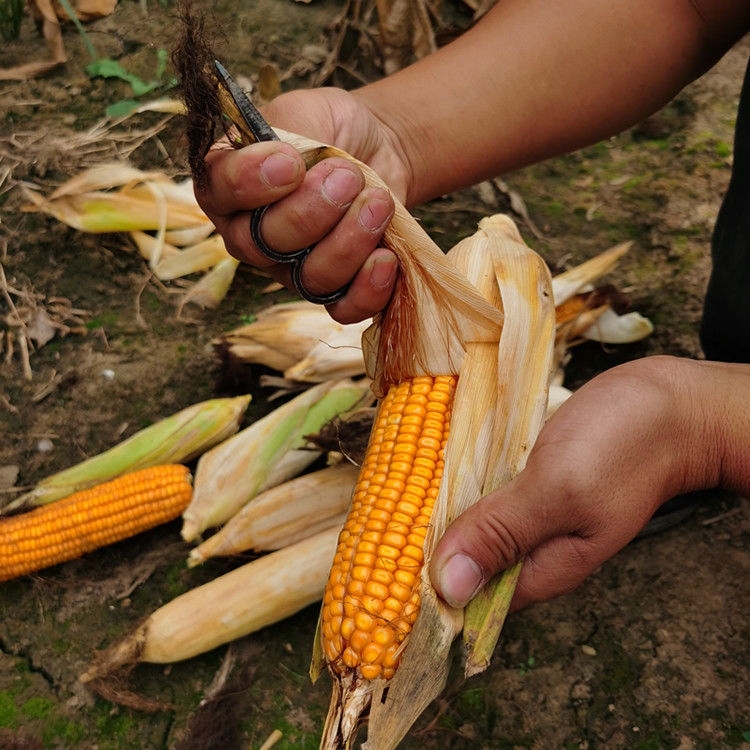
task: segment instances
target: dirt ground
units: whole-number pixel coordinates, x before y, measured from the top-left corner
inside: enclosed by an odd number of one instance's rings
[[[403,748],[707,748],[750,748],[750,639],[748,594],[750,513],[745,500],[717,495],[679,527],[632,544],[600,568],[578,591],[510,617],[490,670],[465,682],[456,667],[444,696],[428,709],[403,744]],[[68,25],[64,38],[70,62],[42,79],[1,83],[0,256],[7,286],[27,292],[42,306],[64,297],[69,330],[30,355],[31,379],[25,378],[18,355],[0,364],[0,492],[10,496],[44,476],[109,447],[146,424],[211,395],[254,391],[248,421],[268,408],[254,373],[222,373],[209,344],[214,336],[239,324],[259,306],[291,297],[285,292],[261,298],[262,280],[243,269],[218,310],[178,309],[180,284],[158,284],[122,235],[85,235],[39,214],[24,213],[20,183],[27,181],[48,192],[78,170],[115,154],[109,135],[95,148],[78,146],[75,137],[100,121],[106,106],[128,95],[124,84],[86,76],[87,52],[77,32]],[[236,559],[188,570],[176,523],[61,566],[0,585],[0,748],[259,748],[274,729],[283,732],[276,748],[316,747],[328,703],[328,680],[311,685],[306,672],[318,608],[190,661],[166,666],[139,665],[128,678],[131,690],[170,705],[155,714],[128,709],[90,694],[78,680],[97,650],[108,646],[158,605],[237,564]],[[505,176],[507,188],[523,198],[532,223],[518,219],[525,238],[553,265],[578,262],[626,239],[635,244],[611,278],[655,325],[653,336],[638,344],[611,348],[589,343],[574,350],[566,382],[573,389],[598,372],[625,360],[657,353],[700,357],[697,328],[707,275],[710,231],[729,173],[736,102],[750,44],[747,38],[709,73],[645,123],[592,148]],[[284,89],[309,85],[334,37],[328,26],[344,4],[328,0],[305,4],[282,0],[261,0],[254,4],[204,3],[224,25],[223,58],[230,69],[251,76],[265,61],[277,65]],[[174,7],[123,0],[112,16],[86,26],[95,49],[147,80],[156,68],[157,50],[174,44]],[[447,249],[485,214],[508,210],[507,192],[484,186],[435,201],[417,212],[438,243]],[[185,174],[179,120],[172,120],[131,153],[134,164]],[[354,30],[344,37],[334,82],[349,86],[376,73]],[[44,45],[27,17],[19,41],[2,45],[0,67],[46,56]],[[140,130],[160,123],[159,115],[145,115],[127,127]],[[469,21],[456,2],[449,4],[459,25]],[[9,299],[1,298],[0,313],[5,321]]]

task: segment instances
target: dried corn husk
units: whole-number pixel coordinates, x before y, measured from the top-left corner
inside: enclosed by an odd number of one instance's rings
[[[513,223],[506,217],[492,217],[481,222],[479,231],[448,254],[478,286],[491,304],[502,307],[505,321],[499,342],[468,342],[459,378],[449,440],[445,454],[445,471],[425,547],[421,609],[395,676],[389,681],[377,681],[368,687],[371,693],[367,746],[385,750],[396,746],[422,710],[442,691],[448,671],[450,646],[463,625],[464,613],[450,608],[436,597],[427,572],[431,551],[450,521],[480,497],[509,480],[522,467],[544,419],[551,371],[554,334],[554,311],[548,270],[542,261],[522,243]],[[485,599],[471,605],[467,611],[468,669],[473,672],[475,659],[484,659],[503,622],[520,565],[491,585]],[[367,701],[362,684],[335,686],[332,711],[351,736],[358,715]]]
[[[230,257],[226,249],[221,235],[214,234],[183,249],[171,244],[167,241],[141,231],[131,232],[131,236],[144,259],[148,260],[158,278],[162,280],[171,280],[195,273],[208,270],[223,260]]]
[[[557,307],[579,292],[591,287],[592,282],[610,271],[624,254],[631,248],[633,242],[628,241],[619,244],[595,256],[589,260],[573,268],[554,276],[552,282],[554,301]]]
[[[305,436],[316,432],[333,417],[351,409],[368,397],[369,387],[367,381],[346,380],[328,381],[312,387],[270,413],[230,439],[201,456],[195,472],[193,500],[183,515],[182,537],[187,541],[193,541],[206,529],[223,524],[258,493],[269,487],[269,478],[273,477],[278,483],[288,480],[299,472],[301,462],[308,466],[321,454],[316,450],[300,451],[306,445]],[[295,472],[287,474],[278,471],[278,466],[291,451],[292,457],[284,467]]]
[[[120,668],[140,662],[169,663],[187,659],[273,624],[321,599],[336,544],[337,530],[332,528],[275,552],[268,554],[181,595],[155,611],[133,631],[105,651],[81,678],[83,682],[96,684]]]
[[[239,262],[235,258],[227,256],[221,260],[207,273],[202,277],[188,290],[183,299],[183,305],[189,302],[205,308],[215,309],[225,297],[233,281]]]
[[[218,531],[190,552],[188,566],[193,567],[212,557],[236,555],[249,550],[258,552],[280,549],[327,528],[342,526],[358,473],[358,468],[346,461],[296,478],[265,491],[249,502]]]
[[[222,357],[251,364],[260,364],[282,372],[289,379],[307,382],[318,382],[333,378],[356,377],[364,374],[364,364],[361,349],[361,335],[369,323],[365,321],[359,324],[343,325],[333,320],[324,307],[305,301],[297,301],[270,306],[258,312],[254,321],[223,334],[212,343]]]
[[[163,463],[185,463],[235,434],[251,399],[249,395],[232,398],[213,399],[190,406],[141,430],[117,445],[72,467],[44,479],[31,491],[21,496],[6,506],[5,512],[48,503],[115,477],[127,471],[132,471]]]

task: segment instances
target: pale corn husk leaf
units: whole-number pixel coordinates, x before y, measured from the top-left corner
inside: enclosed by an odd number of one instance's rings
[[[498,382],[504,388],[496,413],[499,423],[494,438],[482,495],[502,487],[522,470],[545,420],[548,402],[548,389],[554,366],[555,317],[551,281],[547,267],[535,253],[521,243],[503,243],[503,253],[496,256],[496,272],[506,318],[498,354],[499,359]],[[506,572],[497,576],[470,602],[465,611],[464,640],[467,649],[465,671],[467,676],[480,672],[488,665],[506,617],[521,567],[520,562]],[[491,218],[480,222],[480,226],[490,230]]]
[[[118,192],[91,192],[67,196],[51,201],[27,190],[27,194],[36,209],[46,213],[77,230],[91,233],[122,232],[141,230],[175,229],[203,224],[208,220],[200,209],[186,204],[167,204],[157,190],[149,197]]]
[[[204,308],[216,309],[228,292],[240,263],[236,259],[227,255],[223,258],[196,282],[183,297],[181,307],[190,302]]]
[[[134,184],[145,180],[157,182],[165,182],[169,180],[160,172],[146,172],[121,162],[112,162],[93,166],[73,176],[53,191],[48,200],[53,202],[61,198],[79,195],[91,192],[102,191]]]
[[[172,280],[195,273],[205,271],[230,258],[229,254],[225,247],[223,239],[220,234],[216,234],[194,245],[162,257],[154,268],[155,275],[162,280]]]
[[[106,678],[119,669],[139,662],[168,663],[185,660],[280,621],[321,599],[336,546],[337,530],[332,528],[285,548],[264,556],[185,593],[155,611],[131,633],[105,651],[80,679],[87,683]]]
[[[624,344],[636,342],[650,335],[653,331],[653,323],[638,312],[632,312],[621,315],[617,314],[609,307],[579,335],[586,339],[611,344]]]
[[[312,387],[257,421],[230,439],[201,456],[196,469],[192,502],[183,514],[182,538],[186,541],[193,541],[206,529],[223,524],[262,490],[268,488],[268,478],[289,451],[297,451],[305,445],[305,436],[319,431],[324,424],[337,415],[350,409],[366,398],[369,390],[368,383],[342,380],[325,382]],[[306,451],[311,462],[319,455],[319,451]]]
[[[552,282],[553,294],[555,305],[560,305],[575,294],[584,289],[594,281],[609,272],[624,254],[628,252],[633,243],[628,241],[619,244],[605,251],[585,262],[553,277]]]
[[[177,247],[188,247],[198,243],[208,238],[215,230],[215,228],[212,223],[208,223],[192,227],[165,231],[164,237],[165,241]]]
[[[454,267],[402,204],[396,201],[395,214],[380,241],[397,255],[401,271],[389,304],[363,335],[363,350],[367,373],[373,380],[373,391],[380,397],[386,392],[388,384],[421,374],[445,374],[459,371],[466,341],[491,341],[497,338],[502,321],[502,314],[486,301]],[[331,156],[338,156],[357,163],[364,173],[367,184],[387,189],[386,185],[371,168],[342,151],[291,133],[278,130],[280,137],[299,149],[309,164]]]
[[[313,383],[335,378],[358,377],[365,375],[365,365],[361,345],[362,334],[369,325],[369,320],[356,324],[342,325],[312,347],[305,357],[284,371],[283,376],[293,381]]]
[[[89,487],[114,478],[126,472],[166,463],[185,463],[235,434],[251,399],[250,394],[237,397],[208,400],[188,407],[143,429],[108,450],[43,480],[31,491],[17,498],[5,507],[6,512],[48,503]]]
[[[346,461],[296,478],[265,491],[249,502],[218,531],[190,552],[188,562],[190,568],[212,557],[237,555],[250,550],[258,552],[280,549],[332,526],[342,527],[358,474],[358,468]]]
[[[493,305],[502,305],[505,320],[499,344],[469,344],[458,382],[449,438],[445,453],[445,470],[425,546],[421,609],[394,679],[374,685],[366,746],[384,750],[395,747],[430,701],[440,694],[447,678],[451,644],[464,623],[463,612],[451,608],[437,598],[427,574],[432,551],[450,522],[478,499],[517,473],[543,422],[552,363],[554,332],[554,312],[548,268],[540,258],[523,244],[515,226],[507,217],[499,216],[481,220],[478,232],[452,249],[449,255]],[[496,592],[486,619],[497,624],[497,607],[508,609]]]
[[[154,263],[160,262],[160,259],[168,258],[179,253],[180,249],[166,240],[165,233],[159,233],[157,236],[138,230],[130,232],[130,236],[143,259],[149,262],[152,267]]]
[[[254,321],[222,335],[213,341],[214,347],[225,352],[233,359],[244,362],[263,365],[282,372],[298,366],[306,369],[307,365],[300,365],[317,346],[341,336],[350,337],[360,347],[361,334],[367,324],[344,326],[333,320],[323,306],[304,301],[295,301],[273,305],[258,312]],[[363,359],[360,348],[359,358]]]

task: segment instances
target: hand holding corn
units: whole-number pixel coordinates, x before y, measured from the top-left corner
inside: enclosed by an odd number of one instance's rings
[[[342,324],[362,321],[380,311],[391,297],[397,271],[395,255],[378,244],[395,208],[389,191],[380,187],[366,187],[361,170],[350,161],[340,158],[327,159],[307,170],[298,151],[286,143],[264,141],[239,150],[216,147],[207,156],[210,190],[196,190],[197,199],[224,238],[230,253],[240,260],[269,271],[277,280],[291,287],[288,264],[275,264],[255,249],[249,233],[249,211],[274,202],[263,218],[262,231],[265,241],[279,252],[292,251],[317,243],[315,250],[305,262],[303,281],[307,289],[317,294],[330,292],[352,282],[346,298],[328,307],[333,317]],[[355,156],[373,156],[367,162],[380,173],[399,198],[405,194],[406,170],[395,149],[388,147],[371,112],[343,91],[329,89],[313,92],[295,91],[271,103],[265,111],[273,124],[281,123],[294,132],[299,132],[338,146]],[[369,144],[372,138],[385,144],[372,155]],[[306,102],[308,97],[314,100],[310,107]]]
[[[750,492],[750,462],[744,449],[750,417],[750,366],[689,361],[668,357],[652,357],[618,366],[589,381],[558,410],[542,430],[524,470],[509,484],[483,498],[450,526],[435,550],[430,576],[439,593],[454,606],[462,606],[488,578],[526,556],[511,609],[514,609],[570,591],[633,538],[660,504],[679,493],[718,486],[744,494]]]

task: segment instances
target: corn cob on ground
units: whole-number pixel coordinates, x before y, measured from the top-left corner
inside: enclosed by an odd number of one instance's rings
[[[409,633],[418,613],[420,604],[420,573],[424,557],[423,546],[443,470],[443,453],[448,434],[456,378],[452,376],[419,376],[391,387],[379,408],[368,449],[353,496],[351,512],[340,535],[336,554],[324,596],[321,622],[324,651],[330,668],[339,675],[355,668],[365,679],[390,678],[395,673],[404,640]]]
[[[187,505],[192,493],[189,470],[181,464],[166,464],[130,473],[95,487],[81,491],[61,500],[20,515],[0,519],[0,580],[4,581],[73,559],[93,550],[124,539],[178,517]]]

